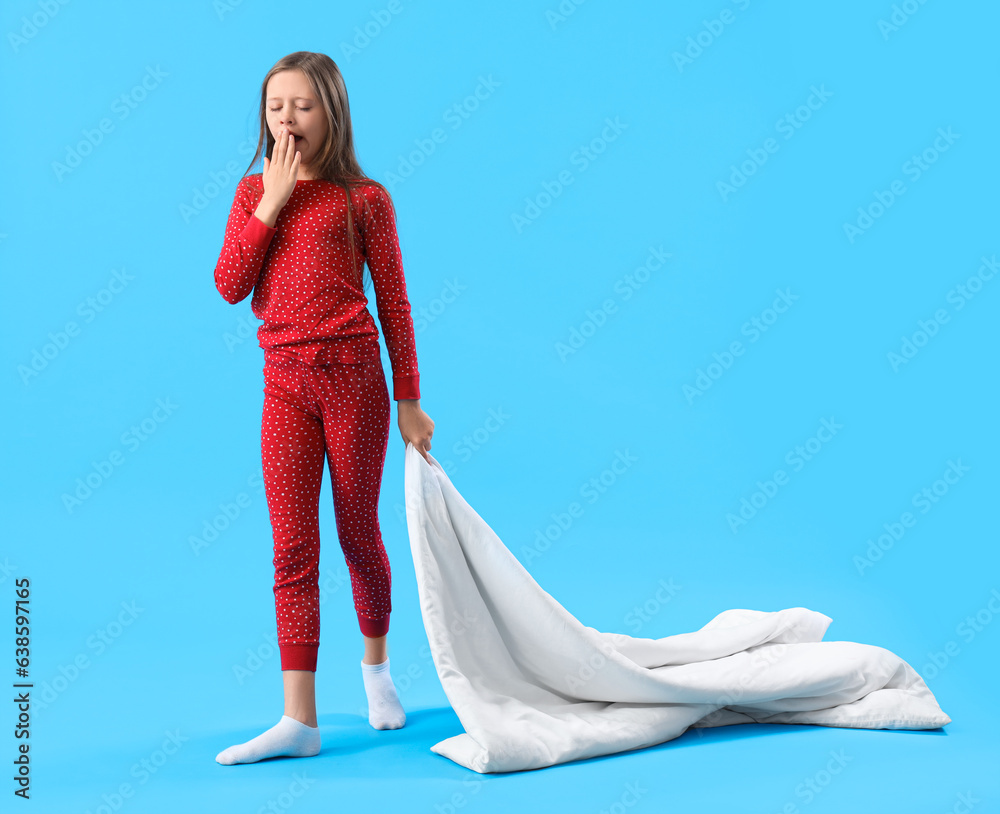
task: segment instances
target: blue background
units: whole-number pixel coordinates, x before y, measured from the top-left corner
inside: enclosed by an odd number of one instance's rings
[[[997,7],[986,2],[694,3],[317,3],[250,3],[5,3],[6,178],[0,213],[6,296],[2,351],[6,381],[2,605],[8,609],[5,664],[12,664],[14,579],[31,578],[34,812],[258,811],[273,799],[304,813],[362,801],[394,811],[623,811],[636,782],[639,811],[953,811],[970,794],[978,811],[1000,811],[993,692],[998,659],[996,324],[1000,282],[982,261],[997,258]],[[394,577],[389,659],[409,722],[398,732],[370,728],[359,664],[363,652],[325,474],[321,509],[323,605],[317,688],[322,756],[224,768],[213,756],[276,722],[283,708],[273,606],[270,526],[259,476],[263,360],[248,299],[232,307],[214,289],[213,274],[233,193],[255,147],[259,83],[274,61],[295,50],[325,51],[345,75],[361,166],[392,191],[416,332],[424,409],[436,422],[432,451],[462,493],[545,588],[588,626],[653,638],[697,629],[723,609],[808,607],[833,617],[827,638],[882,645],[910,662],[954,721],[935,733],[755,725],[699,731],[649,749],[513,775],[480,776],[428,751],[433,743],[462,731],[436,676],[423,633],[403,511],[403,445],[394,418],[379,510]],[[908,511],[916,523],[872,553],[870,543]],[[16,748],[10,705],[0,750],[9,772]],[[753,493],[780,468],[788,477],[772,497]],[[873,205],[897,180],[906,188],[881,213]],[[832,751],[851,758],[840,775],[824,775]],[[75,505],[65,500],[88,475],[97,486]],[[743,525],[730,525],[744,498],[759,505]],[[584,512],[560,529],[555,518],[577,500]],[[301,797],[286,796],[296,773],[313,781]],[[767,311],[781,290],[797,298],[781,313]],[[191,542],[213,525],[224,528],[196,552]],[[741,165],[749,175],[727,193],[719,190]],[[814,450],[800,465],[785,457],[800,444]],[[670,258],[638,273],[654,249]],[[743,327],[756,318],[770,323],[755,337]],[[623,473],[609,469],[619,453],[632,459]],[[922,346],[894,367],[908,339]],[[950,461],[968,469],[946,483]],[[824,419],[841,427],[817,437]]]

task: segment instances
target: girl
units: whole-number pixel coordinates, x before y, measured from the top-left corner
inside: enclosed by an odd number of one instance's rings
[[[276,725],[249,741],[223,750],[216,758],[220,764],[247,763],[274,756],[313,756],[320,750],[314,683],[319,640],[318,507],[324,457],[330,473],[338,535],[350,574],[354,603],[365,647],[361,665],[371,725],[379,730],[403,727],[405,716],[389,673],[386,639],[389,624],[391,573],[378,522],[377,507],[390,425],[389,395],[378,344],[379,333],[368,310],[362,276],[366,260],[391,363],[400,435],[426,457],[435,424],[419,405],[419,379],[412,322],[390,196],[384,186],[364,176],[355,156],[346,87],[337,65],[325,54],[299,51],[280,59],[266,75],[261,88],[259,141],[250,168],[260,156],[266,135],[263,173],[243,176],[238,184],[215,274],[216,288],[229,303],[240,303],[253,289],[252,312],[263,321],[257,336],[265,354],[261,446],[265,490],[274,541],[274,594],[284,694],[284,714]]]

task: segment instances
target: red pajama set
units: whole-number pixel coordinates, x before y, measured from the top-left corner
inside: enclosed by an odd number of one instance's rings
[[[355,257],[347,240],[347,200],[343,186],[324,180],[299,180],[272,228],[253,215],[263,192],[261,175],[243,177],[237,187],[214,277],[217,289],[227,302],[236,304],[253,292],[252,311],[259,320],[258,341],[264,350],[261,449],[265,490],[274,542],[274,590],[281,669],[316,670],[319,641],[319,498],[325,457],[330,474],[338,536],[348,566],[360,629],[368,637],[384,636],[389,629],[391,573],[378,522],[378,501],[390,426],[390,400],[378,343],[379,335],[363,292],[362,271],[367,260],[393,375],[393,399],[419,399],[419,380],[412,320],[390,198],[380,187],[369,183],[351,188]]]

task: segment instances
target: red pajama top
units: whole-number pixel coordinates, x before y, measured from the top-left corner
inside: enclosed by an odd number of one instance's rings
[[[419,378],[410,305],[407,297],[397,233],[389,196],[377,185],[368,183],[352,188],[355,259],[353,263],[347,236],[346,195],[342,186],[326,180],[299,180],[271,228],[253,214],[264,190],[260,173],[243,177],[237,187],[214,277],[217,289],[227,302],[236,304],[253,292],[251,311],[264,322],[258,329],[259,346],[289,354],[310,365],[379,359],[378,332],[363,293],[362,270],[367,261],[376,298],[377,310],[392,368],[394,399],[419,399]]]

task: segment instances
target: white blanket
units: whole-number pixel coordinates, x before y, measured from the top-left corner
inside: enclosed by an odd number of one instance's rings
[[[406,515],[422,616],[439,681],[466,731],[433,745],[430,750],[479,773],[524,770],[654,745],[680,736],[689,728],[754,722],[894,729],[934,729],[950,722],[921,677],[902,659],[882,647],[845,641],[821,641],[832,618],[800,606],[771,612],[741,609],[724,610],[697,631],[652,639],[602,632],[582,624],[540,586],[459,493],[430,453],[429,462],[409,443],[405,452]]]

